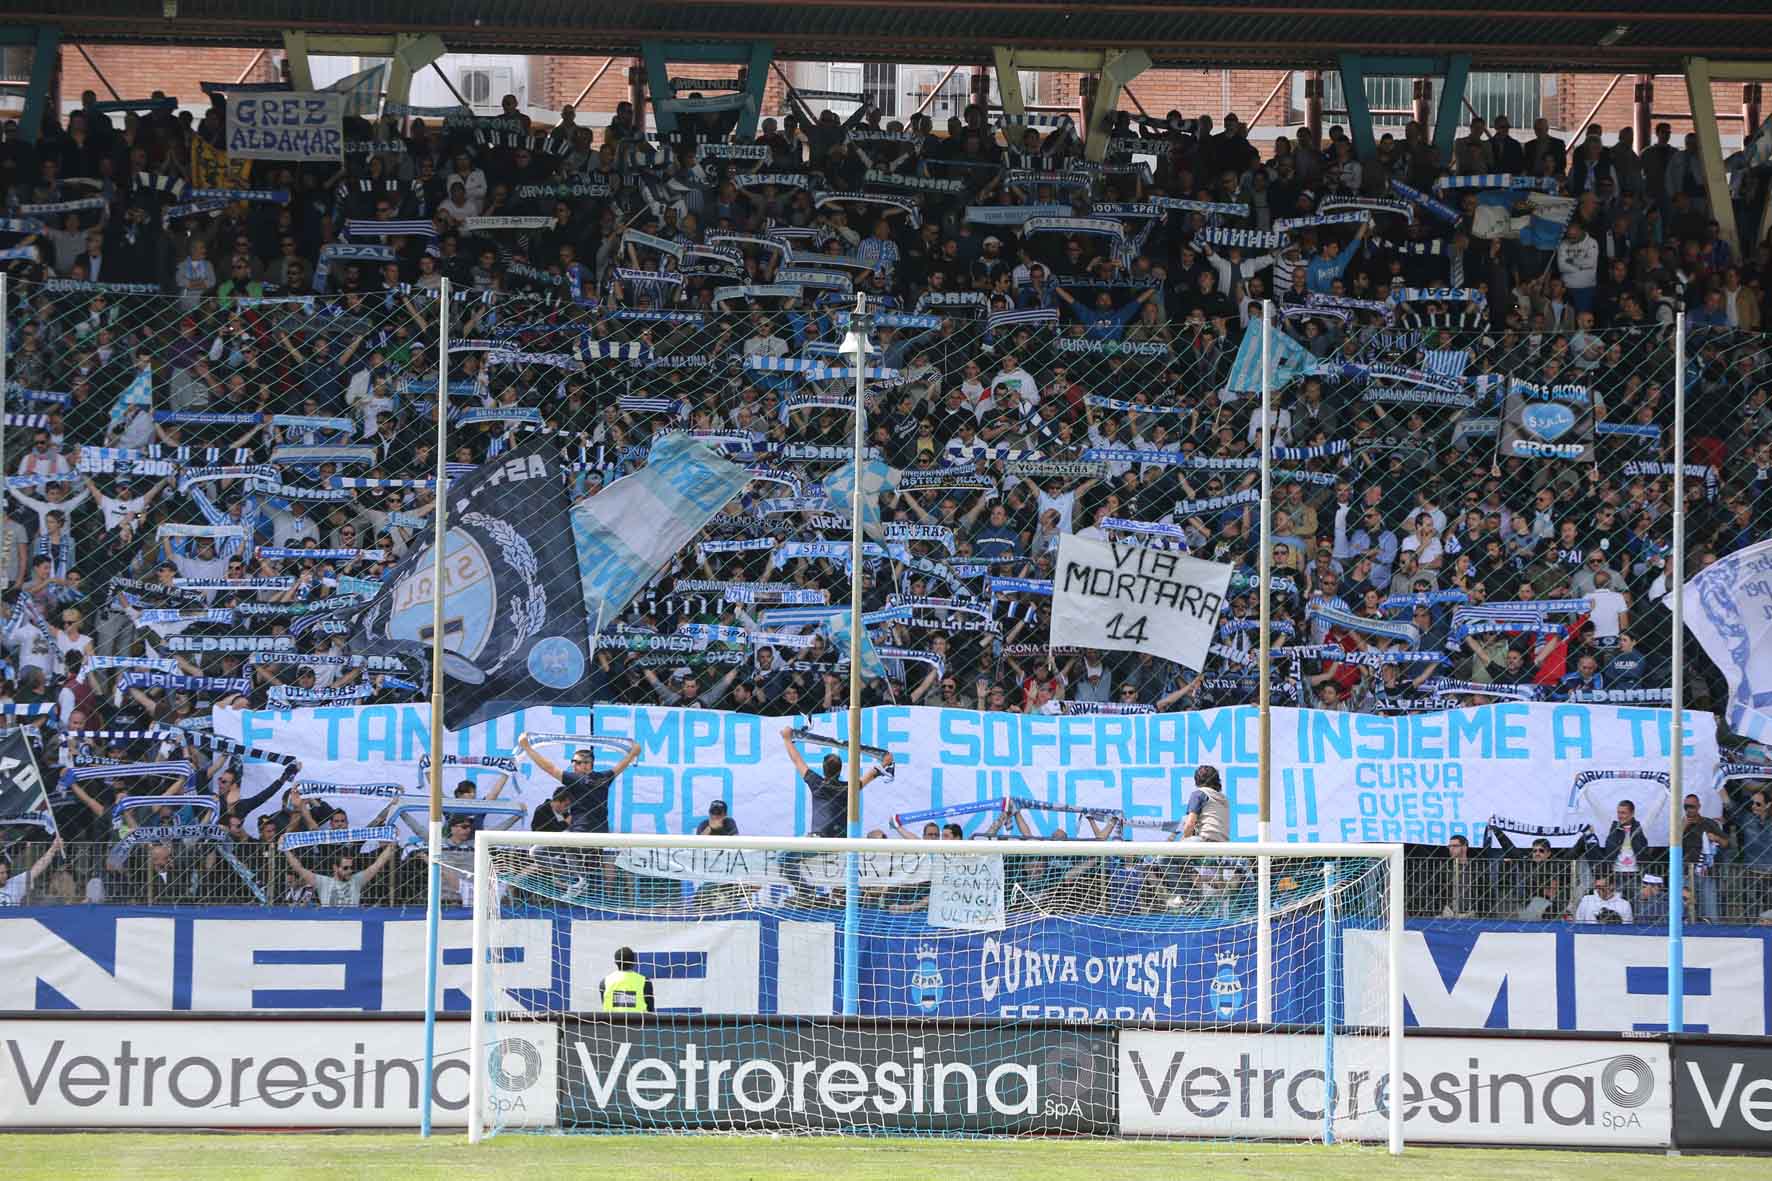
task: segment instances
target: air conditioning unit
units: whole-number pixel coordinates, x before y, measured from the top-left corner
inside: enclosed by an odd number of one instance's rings
[[[460,69],[458,76],[458,88],[463,98],[473,107],[499,108],[504,95],[516,93],[513,83],[514,75],[512,68],[503,66],[491,67],[480,66]],[[520,92],[517,96],[520,106],[524,98]]]

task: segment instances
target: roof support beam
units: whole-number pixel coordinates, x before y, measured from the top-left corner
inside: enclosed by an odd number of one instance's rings
[[[646,40],[641,42],[641,52],[656,128],[664,133],[677,131],[677,112],[659,107],[659,101],[676,98],[675,88],[670,84],[668,65],[672,61],[689,63],[739,65],[745,68],[741,93],[745,99],[735,131],[736,136],[746,139],[755,136],[770,67],[774,57],[773,42],[765,40],[741,40],[718,42],[693,42]]]
[[[1472,59],[1468,53],[1456,53],[1439,57],[1421,56],[1369,55],[1344,53],[1339,56],[1339,69],[1351,133],[1357,156],[1364,161],[1376,155],[1376,138],[1373,131],[1372,114],[1365,92],[1365,79],[1369,76],[1413,76],[1436,75],[1442,78],[1432,138],[1444,164],[1450,163]]]
[[[1019,81],[1019,69],[1071,71],[1098,74],[1100,79],[1089,102],[1083,131],[1086,158],[1097,163],[1104,158],[1113,118],[1122,90],[1128,82],[1152,66],[1149,54],[1140,49],[1050,50],[1025,50],[995,45],[992,50],[1003,114],[1013,119],[1021,119],[1027,112]]]
[[[36,26],[18,26],[0,29],[0,45],[26,45],[32,48],[31,67],[20,125],[20,136],[23,142],[34,144],[40,139],[44,119],[55,90],[59,72],[62,31],[58,25],[45,24]]]
[[[1697,136],[1710,217],[1718,223],[1719,237],[1728,243],[1737,258],[1741,257],[1741,240],[1723,161],[1718,122],[1711,90],[1712,80],[1755,80],[1772,76],[1772,63],[1690,57],[1684,63],[1690,110]]]
[[[340,35],[309,34],[302,30],[286,29],[282,34],[293,89],[299,91],[315,90],[309,56],[314,53],[358,57],[384,57],[389,59],[384,103],[400,105],[408,104],[414,71],[436,60],[444,53],[443,42],[434,34]]]
[[[303,30],[285,30],[282,35],[291,87],[297,91],[313,91],[313,84],[309,61],[309,35]]]

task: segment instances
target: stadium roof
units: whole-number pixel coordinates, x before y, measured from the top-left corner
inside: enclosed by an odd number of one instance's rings
[[[1159,64],[1207,67],[1329,65],[1339,51],[1416,55],[1469,52],[1479,68],[1582,69],[1612,72],[1677,71],[1683,55],[1772,59],[1772,6],[1757,0],[1715,0],[1708,4],[1663,0],[1450,0],[1442,4],[1371,0],[869,0],[688,0],[665,4],[612,0],[79,0],[23,0],[7,21],[57,23],[68,38],[89,43],[275,45],[283,28],[335,34],[440,33],[452,51],[634,53],[643,38],[710,41],[772,39],[778,56],[933,62],[986,62],[992,45],[1045,49],[1144,48]]]

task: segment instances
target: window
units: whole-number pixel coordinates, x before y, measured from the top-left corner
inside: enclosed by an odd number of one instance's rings
[[[970,98],[970,70],[949,71],[945,67],[909,66],[900,69],[902,96],[907,114],[914,111],[940,86],[939,90],[923,108],[923,112],[938,125],[944,124],[947,118],[961,115]]]
[[[1540,75],[1533,73],[1471,73],[1467,87],[1466,102],[1492,125],[1496,116],[1505,114],[1515,130],[1529,130],[1542,113]],[[1469,110],[1464,112],[1464,122],[1468,124]]]
[[[889,119],[899,114],[898,76],[898,65],[867,63],[862,66],[862,90],[869,102]]]
[[[29,82],[34,49],[25,46],[0,47],[0,81],[17,82]]]
[[[1465,99],[1457,121],[1461,129],[1467,126],[1473,110],[1491,124],[1497,115],[1506,114],[1515,129],[1529,129],[1542,112],[1540,75],[1533,73],[1472,73],[1468,77]],[[1365,81],[1367,99],[1375,128],[1400,128],[1408,122],[1412,108],[1413,78],[1400,76],[1369,76]],[[1345,121],[1347,113],[1345,96],[1339,71],[1324,71],[1324,114],[1327,121]],[[1298,71],[1293,78],[1290,122],[1303,120],[1303,84],[1308,75]],[[1435,111],[1442,79],[1430,78],[1430,112]]]

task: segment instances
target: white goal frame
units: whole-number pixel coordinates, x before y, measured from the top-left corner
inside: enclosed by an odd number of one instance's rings
[[[984,843],[1006,853],[1047,857],[1150,857],[1191,860],[1216,857],[1255,858],[1265,879],[1274,858],[1344,858],[1372,862],[1383,860],[1389,872],[1386,907],[1387,978],[1386,991],[1388,1074],[1392,1081],[1388,1117],[1388,1152],[1400,1155],[1404,1146],[1403,1059],[1404,1013],[1401,972],[1404,928],[1404,847],[1400,844],[1247,842],[1056,841],[1028,840]],[[495,848],[544,846],[572,849],[733,848],[734,838],[660,833],[638,834],[499,831],[480,830],[475,837],[471,953],[468,1142],[482,1141],[482,1112],[486,1097],[486,1015],[491,986],[489,957],[485,953],[498,891],[490,887]],[[930,843],[922,840],[745,836],[742,846],[769,852],[930,854]],[[978,842],[956,842],[933,851],[978,854]],[[1265,921],[1260,929],[1265,944]]]

